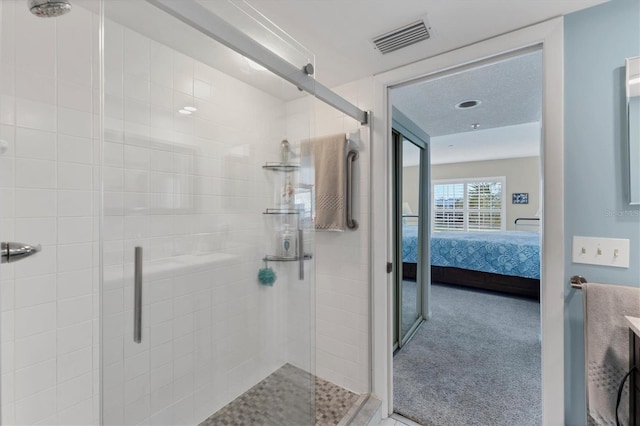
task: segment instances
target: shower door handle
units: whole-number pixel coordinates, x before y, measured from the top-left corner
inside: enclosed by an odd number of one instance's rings
[[[135,343],[141,343],[142,309],[142,266],[143,258],[142,247],[135,247],[134,272],[134,321],[133,339]]]
[[[41,251],[42,250],[41,245],[34,246],[22,243],[16,242],[2,242],[0,249],[1,255],[1,259],[0,263],[10,263],[21,260]]]

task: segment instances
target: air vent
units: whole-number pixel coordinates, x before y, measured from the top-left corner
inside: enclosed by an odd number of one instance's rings
[[[431,36],[423,20],[418,21],[377,37],[373,41],[376,47],[382,54],[386,54],[411,45],[427,39]]]

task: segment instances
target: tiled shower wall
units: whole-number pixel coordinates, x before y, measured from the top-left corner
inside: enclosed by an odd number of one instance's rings
[[[98,250],[97,192],[98,130],[92,117],[97,113],[98,100],[92,84],[96,87],[98,20],[86,10],[76,6],[72,14],[56,19],[40,19],[29,13],[26,1],[2,0],[0,4],[0,85],[0,138],[8,143],[6,151],[0,154],[0,240],[42,245],[42,252],[15,265],[3,264],[0,270],[2,309],[2,378],[2,424],[41,424],[54,425],[89,424],[97,422],[98,322],[97,296],[98,282],[97,266]]]
[[[18,264],[0,267],[2,310],[2,424],[99,424],[99,365],[104,361],[104,411],[106,424],[163,423],[196,424],[289,360],[313,371],[313,357],[309,354],[313,283],[293,282],[291,266],[272,265],[280,277],[273,288],[257,285],[256,275],[267,246],[269,225],[261,212],[273,203],[272,177],[260,167],[264,162],[277,160],[279,141],[286,137],[285,102],[107,20],[105,47],[105,146],[99,140],[98,17],[77,5],[68,16],[46,20],[32,16],[23,1],[1,0],[0,138],[9,144],[0,157],[0,240],[43,244],[43,252]],[[145,246],[143,344],[132,344],[132,261],[134,245]],[[99,188],[104,185],[104,293],[99,294]],[[194,106],[199,110],[188,118],[177,113],[178,107]],[[100,307],[104,316],[104,345],[100,346]],[[302,116],[303,126],[309,129],[309,115]],[[289,332],[307,332],[304,337]]]
[[[120,25],[107,21],[105,31],[105,134],[104,157],[105,212],[104,233],[105,275],[103,299],[104,327],[104,408],[106,424],[197,424],[287,362],[287,352],[295,342],[286,335],[287,305],[292,305],[287,276],[291,265],[272,265],[280,278],[272,288],[258,285],[256,277],[267,249],[267,220],[261,213],[274,202],[271,174],[260,167],[267,161],[277,161],[280,141],[285,137],[285,102]],[[132,343],[132,266],[134,246],[144,246],[144,294],[142,344]],[[309,314],[309,291],[293,304]],[[198,110],[187,116],[178,112],[187,105]]]
[[[352,147],[359,151],[359,158],[355,164],[354,173],[356,174],[354,192],[355,196],[354,217],[359,223],[359,229],[342,232],[317,232],[315,236],[316,246],[316,370],[318,376],[358,393],[370,393],[370,345],[369,341],[370,291],[370,254],[369,223],[370,181],[369,177],[370,163],[370,128],[317,100],[314,104],[315,124],[315,134],[319,136],[340,133],[350,134],[353,142]],[[364,79],[332,89],[337,93],[364,110],[372,108],[373,79]],[[289,135],[300,132],[298,115],[302,108],[301,101],[291,101],[287,105]]]

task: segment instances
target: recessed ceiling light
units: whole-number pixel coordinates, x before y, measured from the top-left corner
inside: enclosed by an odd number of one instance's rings
[[[185,109],[181,109],[178,112],[181,114],[186,115],[190,115],[193,113],[190,111]]]
[[[478,106],[482,103],[480,100],[464,100],[455,105],[455,108],[460,109],[467,109],[474,108]]]
[[[632,84],[640,84],[640,77],[638,77],[636,78],[630,79],[629,82],[630,86]]]
[[[183,108],[183,109],[190,112],[194,112],[198,109],[192,106],[186,106],[184,107]]]
[[[471,123],[471,128],[474,130],[478,130],[476,129],[480,128],[480,124],[478,123],[473,123],[472,125]]]

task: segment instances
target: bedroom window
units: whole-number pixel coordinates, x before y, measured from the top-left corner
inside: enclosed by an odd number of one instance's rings
[[[504,230],[506,213],[504,195],[505,177],[492,177],[490,178],[456,179],[452,180],[434,180],[432,185],[433,203],[433,231],[491,231]]]

